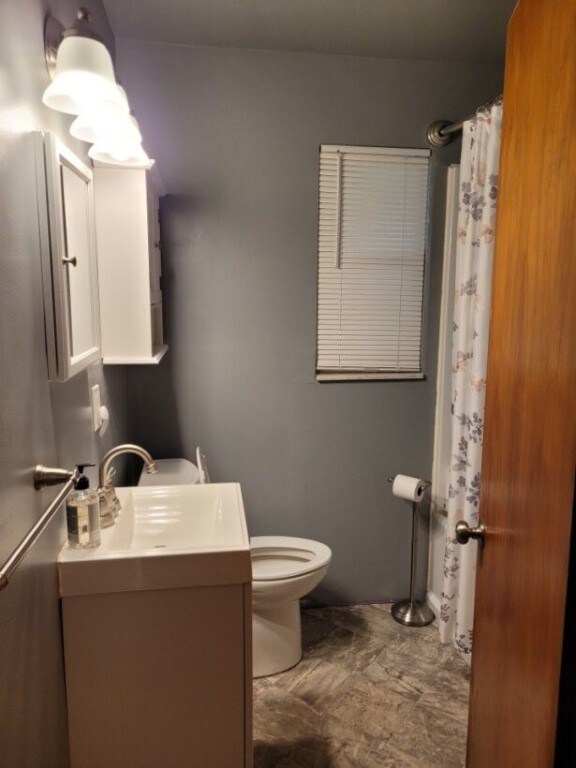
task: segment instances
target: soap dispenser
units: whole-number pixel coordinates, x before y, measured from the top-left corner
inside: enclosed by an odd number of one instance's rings
[[[77,549],[88,549],[98,547],[101,542],[100,509],[99,500],[97,492],[89,488],[89,479],[83,474],[85,466],[95,466],[93,465],[76,465],[80,474],[74,485],[74,489],[67,498],[66,511],[69,547]]]

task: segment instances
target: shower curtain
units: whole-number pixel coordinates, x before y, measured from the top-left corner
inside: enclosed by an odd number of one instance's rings
[[[497,103],[489,109],[479,110],[473,119],[464,123],[458,207],[455,290],[452,355],[451,453],[447,507],[447,532],[439,628],[442,642],[452,642],[464,654],[471,654],[477,545],[473,542],[461,547],[455,540],[455,525],[458,520],[465,519],[471,527],[477,525],[481,477],[481,458],[483,437],[487,352],[490,310],[492,267],[497,202],[500,137],[502,106]]]

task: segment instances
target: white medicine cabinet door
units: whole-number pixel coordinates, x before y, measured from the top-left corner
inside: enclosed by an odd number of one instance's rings
[[[161,268],[160,218],[159,205],[159,197],[155,187],[153,181],[149,179],[147,189],[148,213],[149,250],[150,258],[150,297],[151,305],[162,303]]]
[[[169,347],[164,342],[162,309],[161,254],[159,215],[159,194],[162,188],[161,181],[151,170],[140,168],[126,168],[96,164],[94,170],[94,180],[99,273],[100,277],[100,307],[103,360],[104,364],[158,364]]]
[[[50,134],[35,134],[38,207],[40,226],[44,302],[49,378],[66,381],[93,362],[101,358],[98,289],[92,171],[67,148]]]

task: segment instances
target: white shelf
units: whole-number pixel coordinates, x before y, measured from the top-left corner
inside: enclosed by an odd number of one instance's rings
[[[162,359],[170,347],[164,343],[161,347],[153,349],[153,354],[150,356],[142,356],[140,357],[132,355],[128,356],[103,356],[103,363],[112,365],[121,364],[132,364],[136,365],[151,364],[158,364]]]

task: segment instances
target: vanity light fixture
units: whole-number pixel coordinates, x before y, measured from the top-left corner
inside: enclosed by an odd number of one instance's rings
[[[107,105],[122,112],[129,113],[128,101],[116,84],[112,59],[100,36],[94,29],[89,10],[81,6],[77,13],[77,19],[69,29],[64,29],[63,25],[52,17],[48,15],[45,25],[45,47],[48,70],[53,80],[44,92],[42,100],[45,105],[58,111],[77,115],[86,110]]]
[[[112,59],[101,37],[95,29],[89,10],[82,6],[77,13],[77,19],[69,29],[65,29],[62,24],[51,16],[47,16],[44,30],[46,61],[52,81],[43,94],[42,100],[45,105],[56,110],[77,116],[69,130],[74,138],[93,144],[88,153],[91,159],[98,164],[144,168],[150,168],[153,164],[142,147],[142,138],[137,122],[131,114],[127,96],[124,90],[116,81]]]

